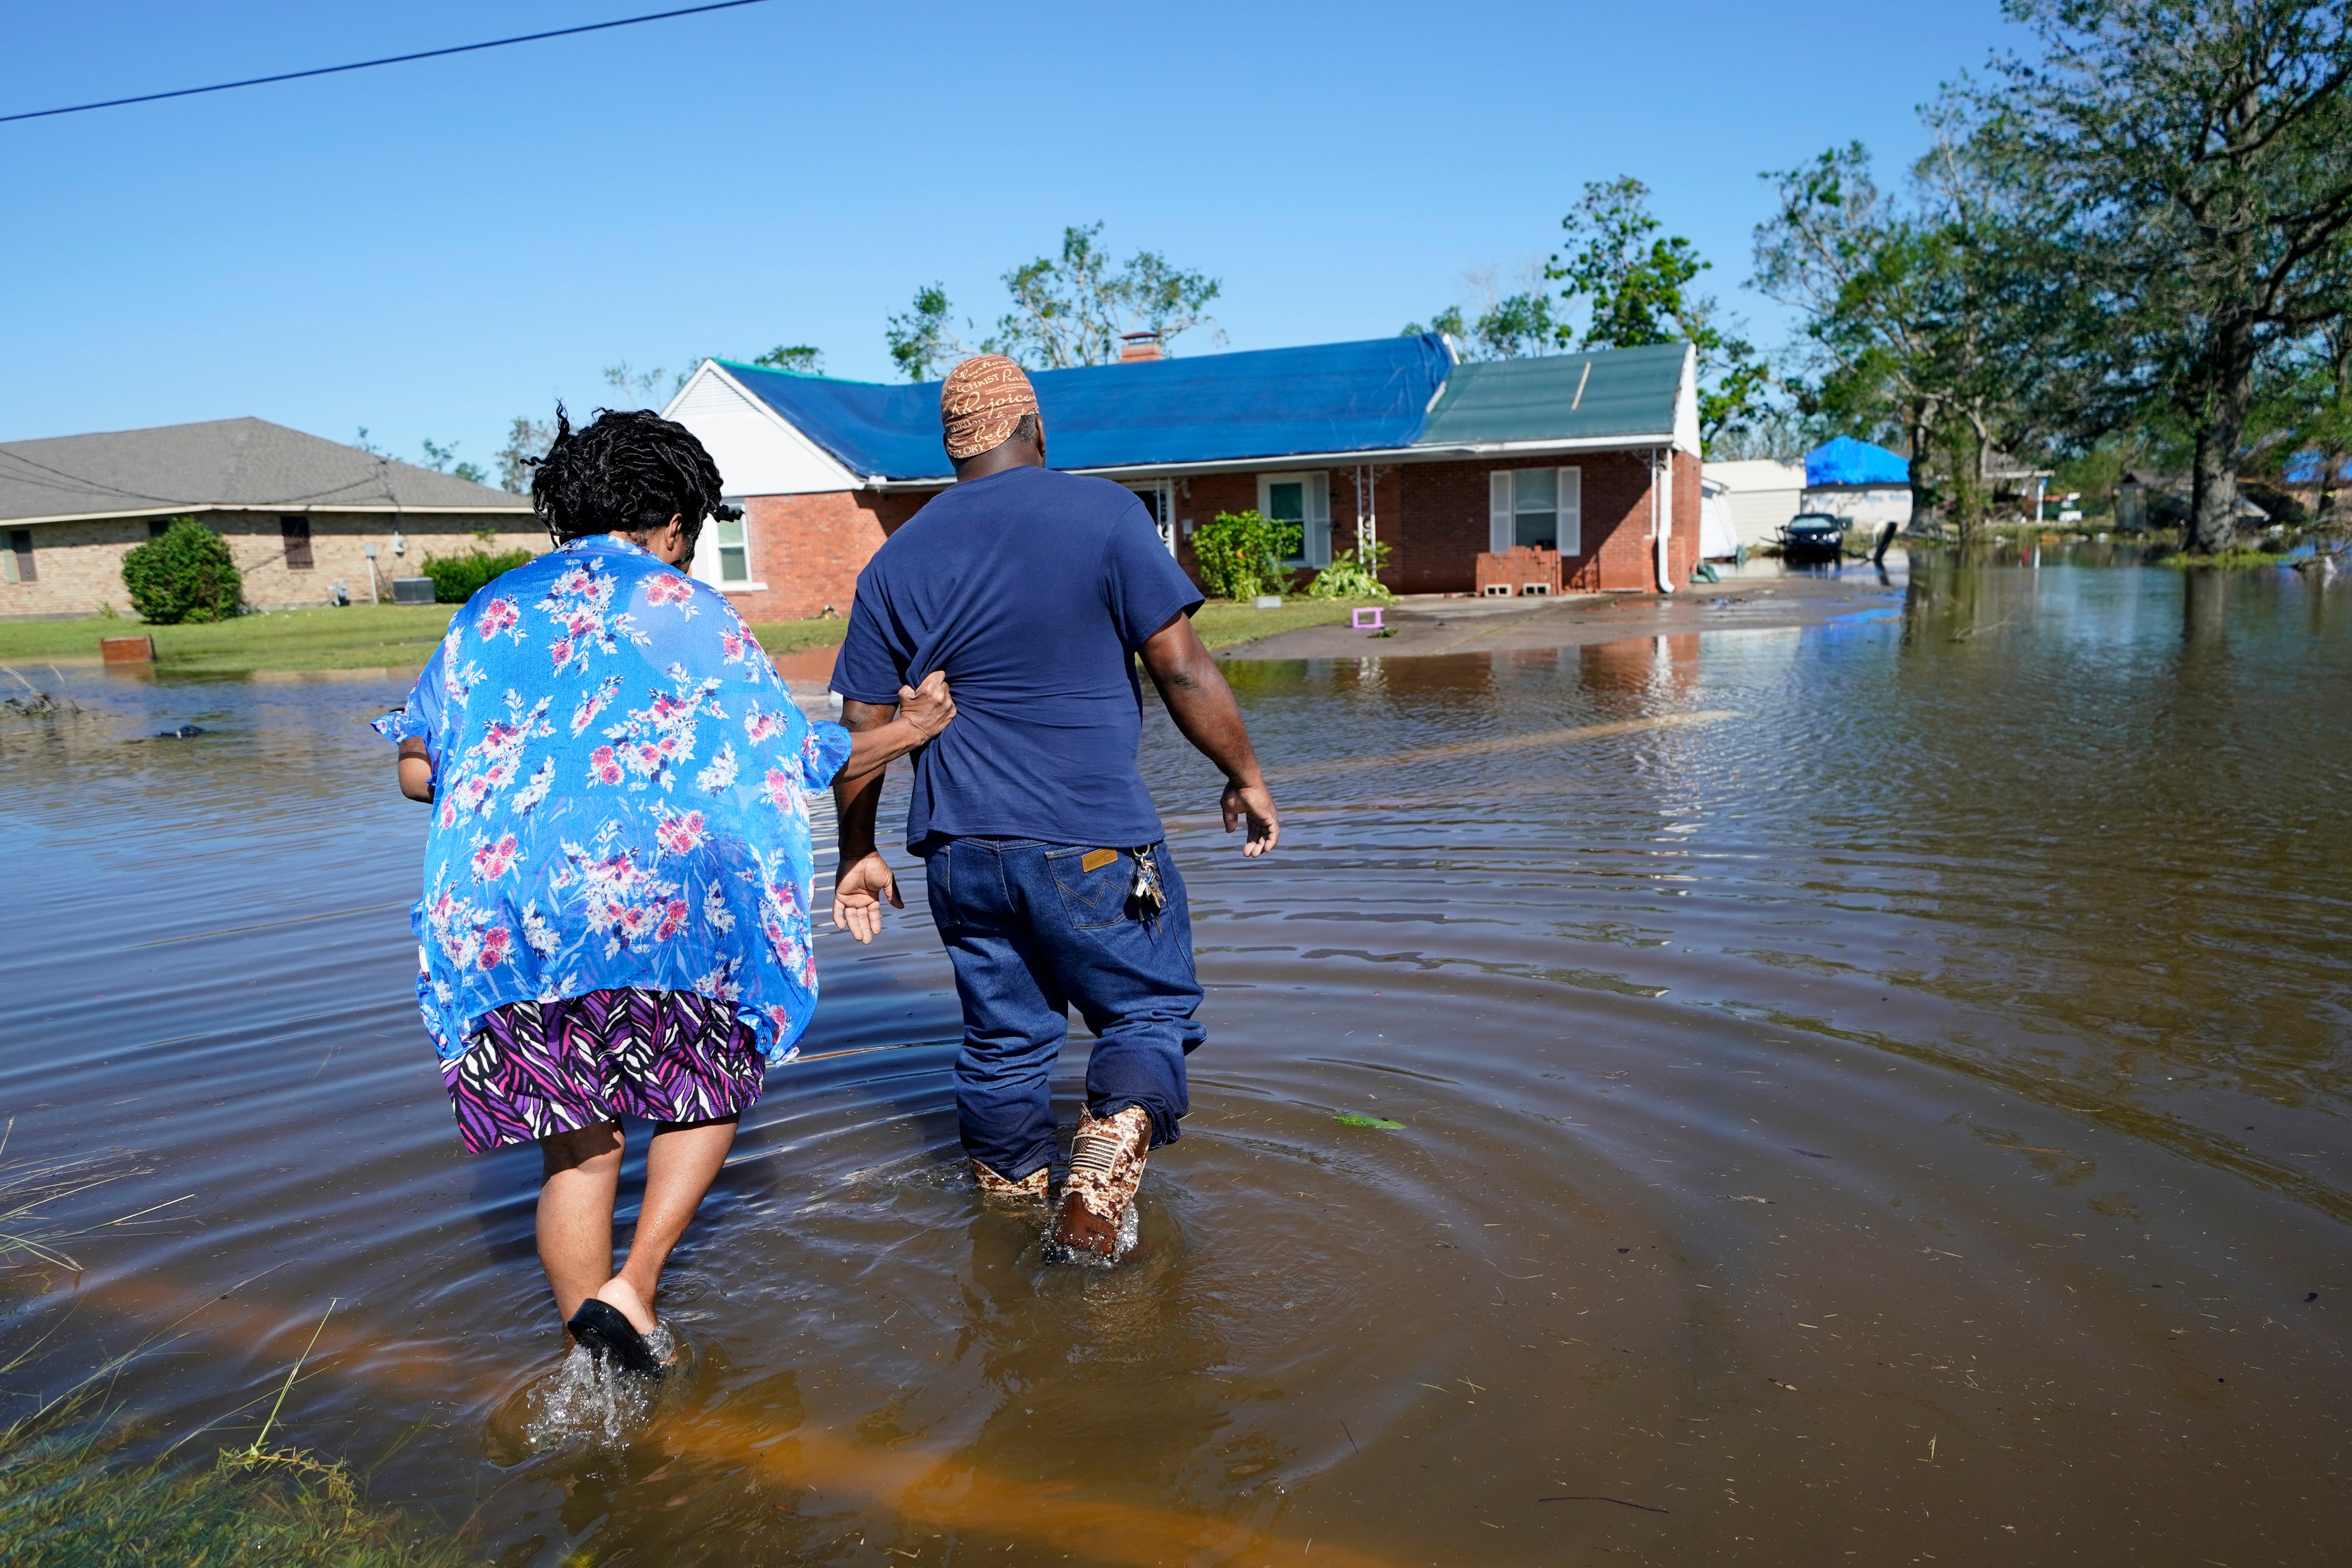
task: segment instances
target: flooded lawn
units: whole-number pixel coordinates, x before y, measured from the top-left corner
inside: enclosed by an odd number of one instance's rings
[[[1183,1141],[1150,1163],[1139,1257],[1110,1271],[1042,1263],[1035,1224],[980,1209],[962,1175],[945,1081],[959,1010],[919,898],[872,950],[820,938],[825,1000],[802,1063],[775,1072],[664,1295],[691,1368],[645,1411],[549,1411],[561,1341],[531,1250],[537,1154],[462,1155],[410,994],[422,814],[394,794],[388,753],[362,725],[405,688],[393,676],[204,681],[26,670],[87,711],[0,724],[14,854],[0,1109],[16,1117],[9,1159],[135,1150],[145,1173],[75,1201],[89,1222],[189,1195],[152,1221],[63,1242],[84,1269],[20,1268],[2,1303],[18,1403],[145,1342],[115,1387],[150,1453],[247,1442],[331,1300],[340,1302],[272,1433],[362,1474],[370,1496],[503,1563],[1425,1564],[1957,1563],[2322,1564],[2343,1550],[2352,1292],[2352,858],[2342,819],[2352,752],[2352,587],[2287,571],[2199,574],[2045,563],[1922,569],[1909,587],[1852,571],[1855,604],[1822,622],[1413,658],[1230,663],[1286,816],[1280,852],[1245,863],[1214,828],[1213,776],[1155,718],[1146,759],[1194,898],[1209,1021]],[[1080,1051],[1058,1085],[1074,1122]]]

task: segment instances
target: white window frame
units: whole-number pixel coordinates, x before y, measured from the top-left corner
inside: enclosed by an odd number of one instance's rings
[[[1556,535],[1562,558],[1582,557],[1581,521],[1581,467],[1565,466],[1557,468]],[[1506,553],[1516,544],[1517,474],[1526,469],[1496,469],[1490,471],[1490,553]]]
[[[740,546],[721,546],[719,531],[724,525],[715,517],[708,519],[697,540],[694,554],[688,565],[689,575],[726,593],[763,592],[768,585],[752,574],[754,563],[751,559],[751,498],[739,495],[722,496],[720,504],[740,509],[746,514],[739,521],[743,531]],[[745,577],[740,580],[725,579],[723,549],[742,549]]]
[[[1329,503],[1329,476],[1327,470],[1295,470],[1258,474],[1257,482],[1259,513],[1272,521],[1271,489],[1276,483],[1303,483],[1302,555],[1284,561],[1285,567],[1319,569],[1329,566],[1332,555]]]

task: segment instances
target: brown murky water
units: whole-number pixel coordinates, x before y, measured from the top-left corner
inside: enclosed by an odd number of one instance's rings
[[[2206,577],[2045,562],[1923,574],[1825,625],[1431,659],[1231,666],[1287,809],[1282,851],[1246,864],[1212,830],[1208,772],[1156,721],[1146,756],[1193,891],[1210,1026],[1184,1141],[1151,1163],[1139,1258],[1108,1272],[1041,1263],[1034,1225],[982,1211],[960,1174],[943,1079],[958,1013],[919,901],[871,951],[821,939],[825,1001],[803,1064],[776,1072],[665,1295],[693,1370],[617,1438],[532,1435],[532,1399],[562,1352],[530,1249],[536,1155],[463,1156],[411,1006],[405,926],[422,826],[362,721],[399,691],[394,679],[176,682],[66,671],[83,718],[0,723],[13,854],[1,1106],[17,1117],[9,1158],[131,1148],[152,1172],[76,1201],[92,1221],[193,1194],[151,1221],[66,1242],[86,1271],[18,1272],[4,1332],[18,1402],[142,1344],[116,1387],[156,1449],[194,1457],[247,1437],[331,1300],[341,1301],[273,1436],[351,1460],[371,1492],[501,1563],[2336,1563],[2344,1552],[2352,1220],[2352,904],[2342,811],[2351,759],[2352,589],[2280,572]],[[200,740],[134,739],[192,721]]]

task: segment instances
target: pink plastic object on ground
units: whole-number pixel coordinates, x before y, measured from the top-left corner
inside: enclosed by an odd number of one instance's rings
[[[1376,607],[1358,607],[1351,611],[1351,629],[1365,630],[1383,629],[1383,608]]]

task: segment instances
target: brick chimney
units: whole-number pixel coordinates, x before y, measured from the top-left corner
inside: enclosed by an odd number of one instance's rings
[[[1121,363],[1157,361],[1164,357],[1158,332],[1149,331],[1122,334]]]

